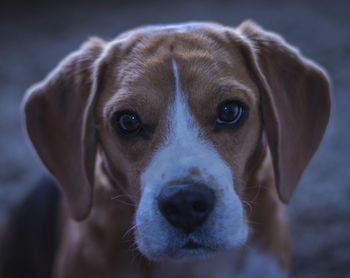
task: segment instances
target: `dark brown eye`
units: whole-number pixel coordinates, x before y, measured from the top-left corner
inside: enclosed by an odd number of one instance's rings
[[[225,102],[219,105],[218,107],[216,123],[222,125],[239,126],[237,125],[243,122],[241,121],[245,118],[247,110],[246,109],[240,102],[234,101],[228,101],[230,102]]]
[[[122,135],[128,136],[132,136],[137,135],[140,131],[142,127],[142,125],[140,121],[137,116],[131,112],[123,112],[121,113],[116,113],[112,120],[112,124],[118,133]]]

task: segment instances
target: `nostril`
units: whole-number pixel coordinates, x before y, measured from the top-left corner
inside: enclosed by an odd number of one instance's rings
[[[198,201],[194,201],[192,205],[193,210],[198,212],[202,213],[207,211],[208,207],[207,203],[203,202],[204,201],[196,200]]]
[[[165,206],[164,207],[163,209],[165,214],[170,215],[175,215],[179,213],[179,211],[178,207],[174,204],[169,204]]]
[[[162,214],[167,220],[170,223],[174,226],[181,229],[187,233],[192,232],[197,227],[201,225],[206,219],[213,208],[215,203],[215,196],[213,190],[203,185],[195,184],[191,184],[189,185],[176,185],[164,188],[158,197],[158,207]]]

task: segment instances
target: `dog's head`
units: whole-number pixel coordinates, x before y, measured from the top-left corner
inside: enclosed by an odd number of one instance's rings
[[[26,96],[24,109],[28,134],[41,159],[62,188],[75,218],[82,219],[88,215],[91,204],[96,154],[101,155],[110,178],[135,199],[137,206],[135,213],[135,236],[139,250],[151,260],[185,258],[198,255],[206,255],[214,251],[234,248],[246,240],[248,229],[242,196],[253,171],[258,167],[265,148],[265,137],[271,153],[277,189],[281,200],[288,202],[304,169],[319,145],[327,124],[330,110],[329,87],[326,75],[318,66],[304,58],[278,35],[265,31],[251,22],[245,22],[235,29],[208,23],[144,27],[125,33],[108,43],[100,39],[91,39],[76,52],[70,55],[42,82],[32,87]]]

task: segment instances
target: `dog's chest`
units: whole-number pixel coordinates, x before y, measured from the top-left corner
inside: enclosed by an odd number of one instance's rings
[[[191,278],[195,277],[206,278],[250,278],[254,277],[267,278],[282,278],[287,277],[287,273],[278,266],[274,260],[267,255],[260,253],[253,248],[245,247],[235,251],[219,255],[214,258],[209,258],[199,262],[190,262],[185,264],[179,263],[162,265],[156,272],[155,278],[179,278],[177,277],[186,278]]]

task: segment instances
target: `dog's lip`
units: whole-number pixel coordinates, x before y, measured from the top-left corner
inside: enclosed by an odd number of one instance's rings
[[[204,247],[200,244],[199,244],[192,240],[188,240],[184,245],[182,248],[185,249],[195,249],[202,248]]]
[[[211,249],[209,248],[208,247],[198,243],[199,242],[195,242],[195,241],[191,239],[189,240],[184,244],[182,248],[185,249],[189,250],[198,249]]]

